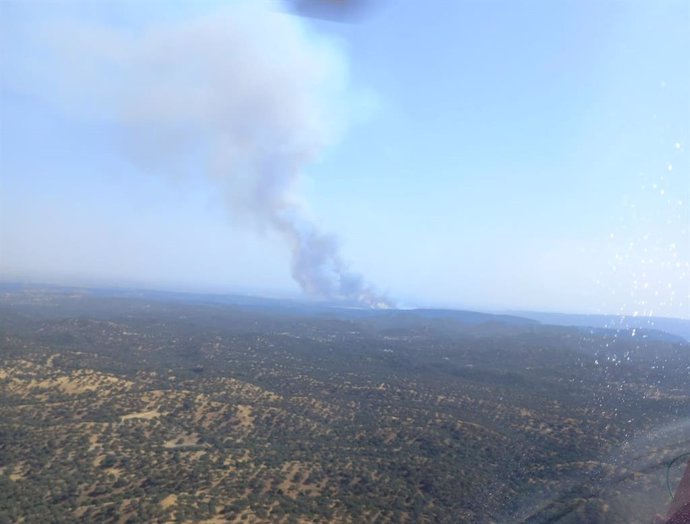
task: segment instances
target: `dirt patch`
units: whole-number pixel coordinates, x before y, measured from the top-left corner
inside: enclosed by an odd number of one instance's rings
[[[167,496],[162,500],[161,499],[160,505],[165,509],[166,509],[176,504],[177,500],[177,495],[173,494],[171,494]]]
[[[194,433],[189,434],[187,433],[182,433],[176,437],[165,442],[163,446],[168,449],[180,448],[197,445],[199,438],[198,434]]]
[[[121,419],[122,421],[134,419],[152,419],[161,416],[161,413],[157,410],[152,410],[132,413],[122,416]]]

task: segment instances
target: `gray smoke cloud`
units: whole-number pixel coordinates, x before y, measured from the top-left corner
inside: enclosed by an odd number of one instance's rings
[[[66,24],[46,30],[53,50],[56,84],[52,86],[63,104],[85,117],[112,120],[121,129],[124,149],[133,161],[146,170],[179,176],[203,171],[223,193],[233,220],[261,231],[269,229],[280,233],[292,252],[292,275],[307,295],[354,302],[371,307],[385,307],[389,303],[358,275],[348,270],[334,238],[321,230],[300,201],[297,186],[304,168],[343,132],[350,98],[345,59],[337,47],[306,33],[299,18],[242,4],[220,14],[164,25],[146,26],[134,31],[77,24]]]

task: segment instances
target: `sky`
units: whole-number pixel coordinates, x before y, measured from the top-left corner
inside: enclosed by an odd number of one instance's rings
[[[438,306],[492,311],[525,310],[690,317],[690,4],[686,1],[546,1],[470,0],[454,2],[402,0],[372,1],[352,19],[338,21],[296,16],[283,5],[260,2],[81,2],[4,0],[0,5],[0,280],[94,286],[115,286],[345,300],[367,305]]]

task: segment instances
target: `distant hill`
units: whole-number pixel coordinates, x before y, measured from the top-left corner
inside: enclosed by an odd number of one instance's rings
[[[461,310],[431,308],[409,309],[370,309],[337,302],[316,301],[227,294],[212,294],[120,288],[85,288],[39,284],[0,283],[0,292],[24,292],[31,291],[49,294],[73,293],[91,297],[107,297],[113,299],[140,299],[169,303],[228,306],[248,312],[261,313],[287,317],[306,316],[343,321],[376,321],[376,327],[396,329],[402,324],[407,329],[440,329],[447,332],[467,331],[468,327],[476,335],[529,331],[540,324],[567,327],[591,328],[597,330],[612,330],[626,336],[638,336],[666,342],[690,342],[690,320],[664,317],[631,317],[611,315],[586,315],[524,311],[509,311],[502,313],[491,313]]]
[[[150,300],[160,302],[180,302],[188,304],[211,304],[233,306],[247,311],[262,312],[292,316],[301,316],[305,315],[330,318],[358,320],[370,318],[413,321],[452,322],[467,325],[492,324],[525,325],[537,325],[537,321],[512,315],[445,309],[373,309],[337,302],[262,297],[230,294],[214,294],[121,288],[86,288],[38,284],[0,283],[0,292],[36,292],[48,295],[69,293],[92,297]]]
[[[542,323],[560,326],[566,326],[600,328],[629,331],[633,329],[651,332],[663,332],[681,337],[686,341],[690,341],[690,320],[684,319],[661,317],[639,317],[608,315],[587,315],[552,313],[517,311],[509,311],[508,314],[532,319]]]

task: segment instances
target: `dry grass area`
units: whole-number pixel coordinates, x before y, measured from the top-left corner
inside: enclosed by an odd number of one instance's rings
[[[247,405],[237,405],[236,416],[242,428],[247,430],[251,430],[254,426],[254,419],[252,407]]]
[[[87,369],[66,372],[54,367],[54,359],[50,359],[46,364],[34,363],[26,361],[17,362],[0,370],[0,386],[10,395],[26,398],[53,391],[67,395],[82,395],[86,393],[101,392],[106,391],[117,394],[129,391],[133,386],[133,382],[113,375]]]

